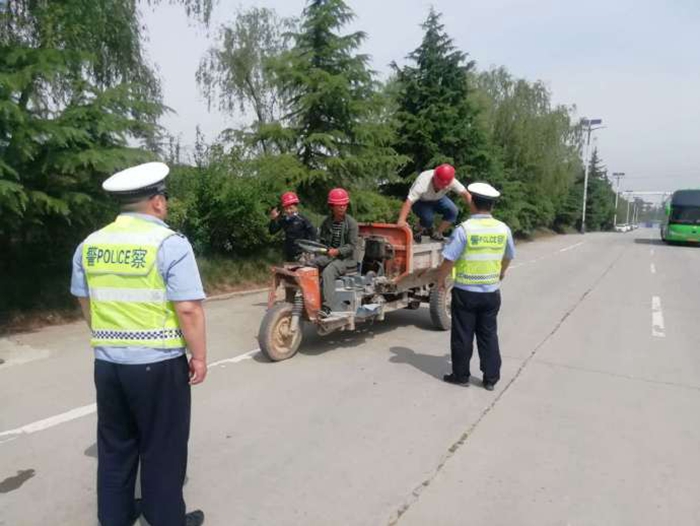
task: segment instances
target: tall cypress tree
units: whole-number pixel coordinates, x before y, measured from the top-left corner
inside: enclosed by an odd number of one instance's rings
[[[588,230],[609,230],[612,226],[614,211],[614,198],[615,194],[611,183],[607,177],[607,171],[603,166],[597,148],[592,153],[589,166],[589,178],[588,182],[586,222]]]
[[[374,176],[388,176],[400,161],[391,147],[392,137],[389,128],[380,121],[373,73],[368,66],[369,57],[356,51],[366,36],[364,32],[341,34],[341,29],[354,18],[354,14],[343,0],[310,0],[304,11],[299,32],[294,34],[294,47],[280,57],[272,66],[280,89],[287,101],[288,111],[280,124],[280,137],[290,142],[298,158],[308,171],[308,179],[304,182],[307,191],[320,199],[321,191],[331,185],[346,184],[352,185],[365,176],[369,165]]]
[[[460,173],[471,178],[488,176],[489,162],[485,134],[477,122],[478,108],[471,96],[470,74],[474,68],[474,61],[467,61],[467,54],[456,49],[440,21],[441,15],[431,9],[427,19],[422,25],[424,35],[421,45],[406,57],[416,65],[408,65],[400,68],[394,63],[399,88],[398,99],[398,140],[396,144],[397,151],[409,157],[410,161],[404,168],[402,175],[409,176],[443,162],[452,162]]]

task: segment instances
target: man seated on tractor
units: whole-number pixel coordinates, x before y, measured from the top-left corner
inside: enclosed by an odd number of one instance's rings
[[[358,223],[346,212],[350,201],[348,192],[341,188],[335,188],[329,192],[327,201],[330,208],[330,214],[323,222],[320,228],[320,242],[329,247],[328,255],[316,257],[314,264],[321,269],[322,285],[322,305],[321,312],[323,316],[329,316],[334,300],[335,280],[349,271],[357,268],[357,251],[359,235]]]
[[[433,170],[428,170],[421,173],[410,188],[408,196],[401,209],[397,223],[400,226],[405,226],[408,215],[411,209],[419,218],[419,224],[414,230],[414,240],[419,243],[423,234],[426,229],[433,240],[440,241],[444,239],[443,232],[457,220],[458,210],[454,202],[446,195],[450,190],[459,193],[469,205],[470,197],[468,190],[455,178],[455,168],[448,164],[441,164]],[[432,230],[435,211],[442,216],[442,221],[436,231]]]
[[[299,213],[298,210],[299,199],[296,193],[292,192],[286,192],[281,197],[281,205],[283,209],[282,215],[275,206],[270,213],[269,233],[273,235],[283,229],[285,236],[283,249],[285,260],[289,262],[296,261],[303,251],[296,243],[297,240],[304,239],[315,241],[317,236],[316,228],[312,224],[309,219]]]

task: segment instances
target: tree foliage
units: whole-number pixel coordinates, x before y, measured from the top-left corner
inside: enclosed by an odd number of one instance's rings
[[[561,209],[566,206],[570,188],[582,168],[579,149],[580,137],[579,127],[572,120],[571,109],[563,106],[552,107],[550,94],[541,82],[531,83],[522,79],[515,79],[503,67],[478,74],[476,80],[479,88],[483,109],[483,119],[494,165],[491,175],[494,182],[503,188],[504,198],[500,208],[516,232],[528,232],[541,225],[552,226],[558,216],[562,220]]]
[[[424,33],[421,45],[407,56],[413,64],[399,68],[394,62],[393,66],[396,73],[398,110],[396,116],[398,127],[396,149],[410,159],[402,171],[403,176],[411,176],[444,162],[454,164],[460,175],[475,178],[485,178],[489,173],[489,157],[484,133],[478,122],[479,110],[472,95],[472,74],[475,62],[467,60],[467,54],[457,49],[440,22],[441,15],[432,9],[422,26]]]
[[[286,112],[276,129],[270,128],[270,133],[283,137],[291,146],[291,150],[307,169],[307,178],[302,183],[308,195],[321,194],[329,186],[346,185],[351,186],[369,175],[390,178],[403,159],[394,152],[391,145],[393,138],[392,131],[382,120],[382,100],[377,93],[377,85],[368,66],[368,56],[356,52],[366,36],[362,31],[341,35],[340,30],[354,18],[354,14],[343,0],[311,0],[304,11],[298,32],[291,34],[295,45],[276,59],[272,67],[278,87],[285,100]]]
[[[613,218],[615,209],[614,197],[615,193],[611,183],[607,176],[607,172],[603,166],[596,147],[592,153],[589,165],[588,188],[586,203],[586,226],[587,230],[609,230],[612,226]]]
[[[80,237],[114,213],[114,206],[106,201],[100,189],[101,180],[117,170],[152,158],[159,130],[156,122],[164,110],[160,97],[159,82],[144,57],[142,46],[142,27],[135,2],[110,0],[69,0],[58,2],[43,0],[9,0],[0,11],[0,251],[3,255],[0,270],[3,303],[35,302],[46,282],[53,280],[56,273],[65,271],[65,263]],[[205,3],[189,0],[186,5],[195,10]]]
[[[326,211],[325,196],[331,186],[344,186],[351,191],[351,211],[359,220],[392,222],[396,217],[407,185],[417,173],[442,162],[454,163],[462,181],[486,180],[503,192],[495,213],[521,235],[542,227],[564,230],[580,225],[583,194],[582,129],[570,107],[552,105],[550,91],[541,83],[515,78],[503,67],[481,72],[445,32],[440,14],[431,9],[423,25],[422,44],[408,55],[408,65],[394,65],[394,76],[381,85],[369,65],[369,57],[359,52],[365,33],[344,31],[355,15],[343,0],[309,0],[298,21],[280,18],[271,9],[255,8],[239,11],[231,24],[220,27],[217,42],[200,61],[196,79],[210,104],[248,122],[222,132],[215,143],[207,146],[199,133],[192,166],[182,164],[179,142],[164,143],[158,120],[167,109],[162,105],[160,81],[143,53],[144,30],[136,0],[9,0],[0,6],[0,252],[0,313],[9,306],[27,307],[67,296],[68,261],[76,245],[87,233],[108,221],[117,210],[99,188],[104,178],[122,168],[166,154],[171,162],[171,223],[190,238],[198,254],[229,257],[248,256],[267,250],[273,241],[267,233],[268,212],[284,190],[297,190],[306,214],[318,222]],[[611,228],[615,196],[596,150],[591,157],[586,221],[589,230]],[[167,0],[182,5],[189,15],[208,22],[212,0]],[[145,6],[158,4],[160,0],[147,0]]]
[[[282,102],[274,74],[268,66],[271,59],[275,58],[288,49],[288,32],[295,28],[295,20],[280,17],[271,9],[254,7],[247,10],[238,12],[231,26],[222,25],[219,32],[217,45],[210,48],[200,63],[196,78],[210,105],[217,101],[218,108],[231,115],[237,111],[244,115],[252,113],[254,117],[251,126],[264,153],[270,153],[271,147],[267,138],[259,133],[269,124],[281,120]]]

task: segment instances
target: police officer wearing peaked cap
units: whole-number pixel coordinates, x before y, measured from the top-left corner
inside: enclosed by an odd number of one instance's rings
[[[204,310],[201,303],[205,296],[191,244],[165,224],[169,200],[164,181],[170,169],[163,163],[153,162],[129,168],[113,175],[103,183],[103,188],[121,203],[121,212],[114,222],[88,236],[74,253],[71,293],[77,296],[91,332],[91,345],[94,350],[94,378],[97,398],[98,496],[98,517],[102,526],[131,526],[142,513],[152,526],[198,526],[204,522],[204,514],[199,510],[186,514],[182,490],[186,472],[191,403],[190,386],[204,381],[207,372]],[[135,480],[140,464],[142,499],[135,500]],[[186,350],[192,354],[187,361]]]
[[[446,277],[453,271],[454,283],[452,294],[451,311],[452,315],[451,342],[452,373],[444,376],[444,380],[449,383],[467,385],[470,377],[469,363],[473,352],[473,340],[476,335],[481,370],[483,374],[482,385],[486,390],[492,391],[500,378],[501,359],[497,331],[497,316],[501,305],[500,284],[515,253],[515,249],[511,230],[506,224],[492,217],[491,212],[500,193],[487,183],[473,183],[467,187],[471,197],[470,209],[471,217],[457,228],[443,252],[443,260],[438,273],[438,286],[444,289]]]

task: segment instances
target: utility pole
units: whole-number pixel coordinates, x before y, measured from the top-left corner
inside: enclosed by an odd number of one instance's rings
[[[630,226],[629,225],[629,221],[630,205],[630,201],[628,197],[627,204],[627,208],[626,221],[626,225]]]
[[[625,176],[625,172],[616,172],[611,175],[616,179],[616,188],[615,201],[614,224],[614,229],[617,225],[617,219],[618,205],[619,191],[620,179]]]
[[[601,124],[603,119],[582,119],[582,123],[586,128],[587,133],[584,163],[585,163],[583,197],[582,212],[581,233],[585,233],[586,229],[585,225],[586,219],[586,212],[587,190],[588,185],[589,161],[590,138],[592,131],[600,128],[601,126],[594,128],[592,126]]]

